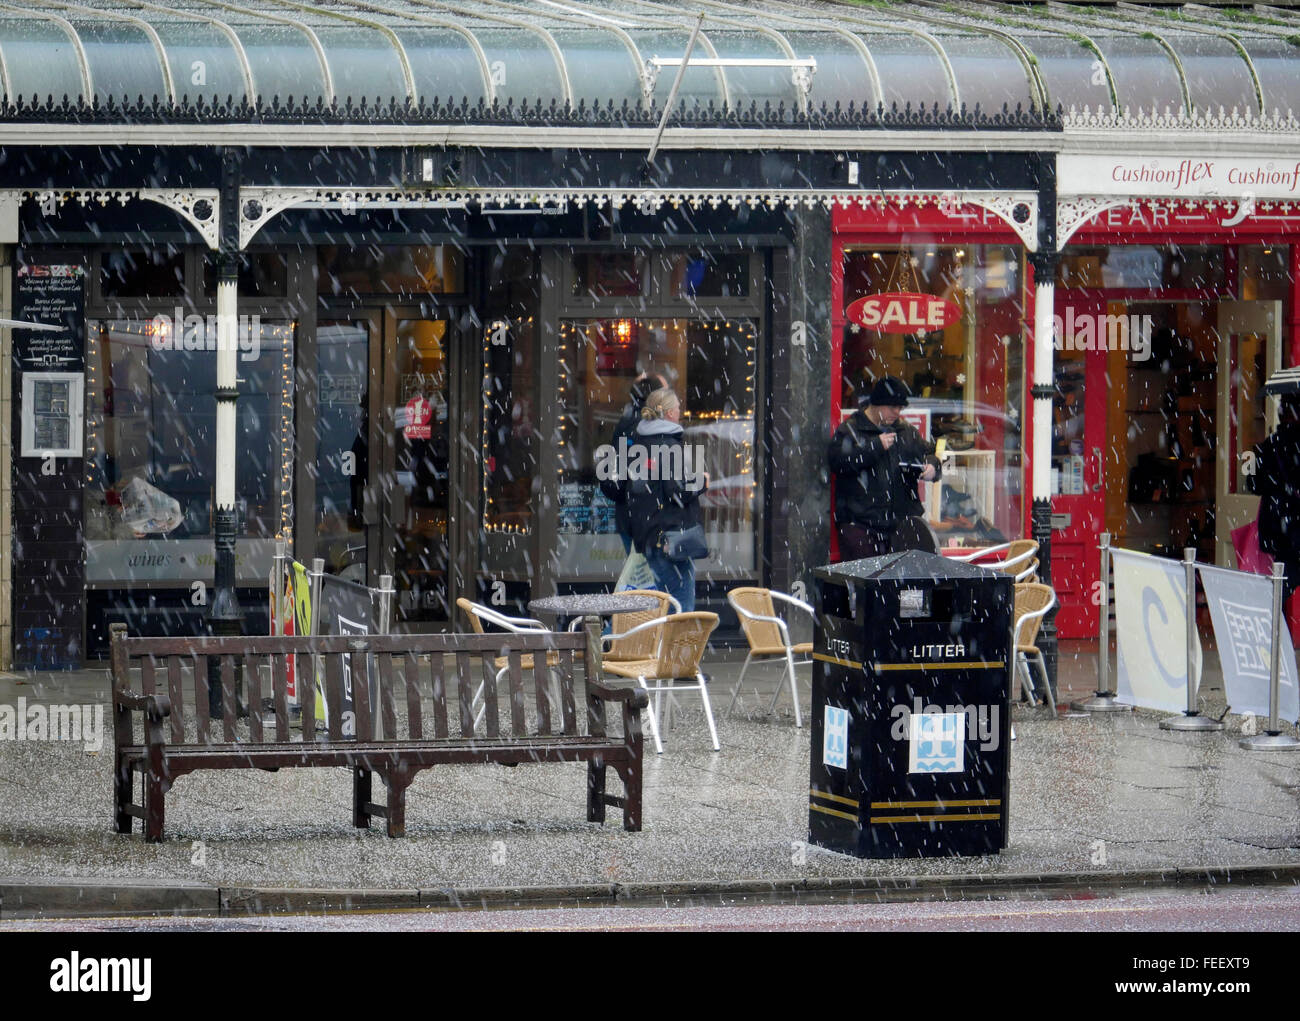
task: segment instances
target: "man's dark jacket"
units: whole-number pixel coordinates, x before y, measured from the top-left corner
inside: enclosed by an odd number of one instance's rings
[[[861,408],[837,429],[829,445],[828,459],[830,468],[836,475],[835,516],[838,525],[857,524],[880,532],[892,532],[902,517],[923,515],[924,509],[916,492],[922,468],[903,465],[929,463],[935,467],[935,480],[940,476],[940,463],[934,455],[934,446],[923,439],[915,428],[901,419],[889,426],[876,426]],[[884,449],[881,434],[894,431],[898,438],[889,450]]]
[[[1300,422],[1285,422],[1258,447],[1257,490],[1261,498],[1258,520],[1260,550],[1278,559],[1293,562],[1300,558]]]

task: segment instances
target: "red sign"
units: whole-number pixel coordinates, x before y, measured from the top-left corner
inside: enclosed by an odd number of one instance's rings
[[[960,308],[946,299],[918,293],[897,292],[866,296],[851,303],[846,311],[846,316],[851,323],[883,333],[911,334],[936,331],[959,321],[962,316]]]
[[[420,394],[408,401],[405,407],[405,421],[404,432],[407,440],[422,439],[431,439],[431,425],[433,410],[433,405]]]

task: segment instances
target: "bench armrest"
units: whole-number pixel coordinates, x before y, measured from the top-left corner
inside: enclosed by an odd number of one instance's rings
[[[587,684],[588,691],[595,696],[603,701],[626,702],[634,708],[642,709],[648,707],[648,695],[642,690],[635,688],[612,688],[598,682],[592,681]]]
[[[143,695],[115,688],[114,695],[115,705],[122,709],[145,712],[150,719],[156,721],[169,717],[171,713],[171,706],[169,697],[161,694]]]

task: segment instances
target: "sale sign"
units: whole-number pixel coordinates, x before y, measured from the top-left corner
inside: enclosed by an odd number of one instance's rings
[[[936,331],[960,321],[962,316],[961,309],[952,302],[942,298],[912,292],[896,292],[865,296],[851,303],[845,313],[850,322],[883,333],[911,334]]]

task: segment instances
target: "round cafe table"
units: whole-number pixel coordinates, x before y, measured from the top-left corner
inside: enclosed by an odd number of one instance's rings
[[[624,593],[590,593],[547,597],[531,600],[527,606],[531,615],[544,614],[569,617],[582,617],[588,638],[589,658],[592,679],[599,680],[602,676],[602,618],[618,613],[635,612],[655,608],[659,603],[654,597]]]

